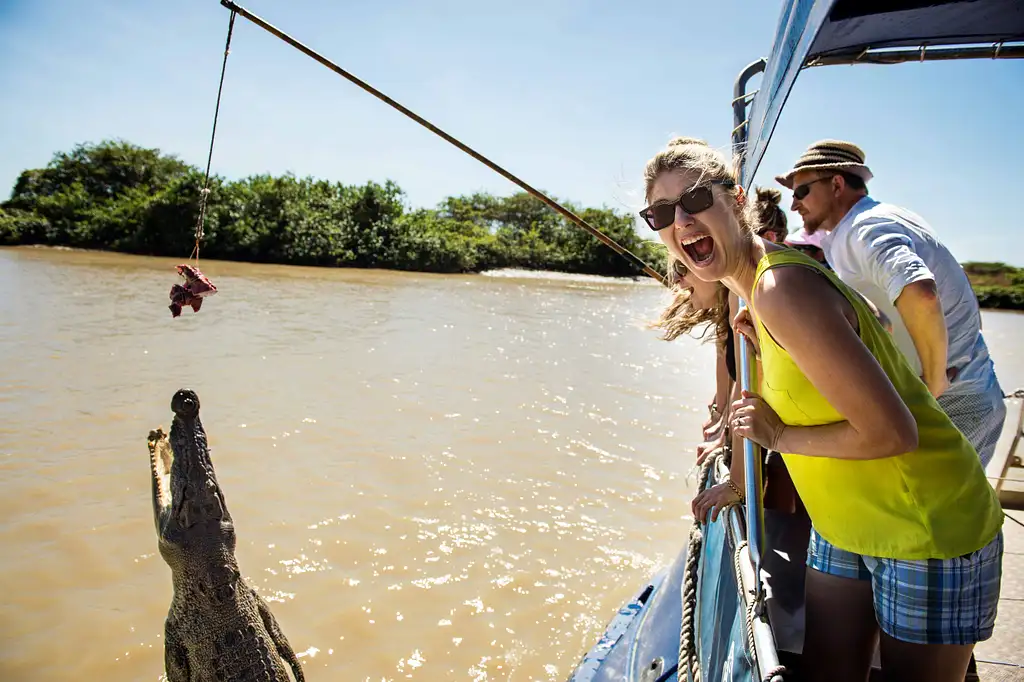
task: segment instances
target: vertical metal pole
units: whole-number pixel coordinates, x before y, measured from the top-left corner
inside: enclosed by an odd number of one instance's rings
[[[748,549],[754,569],[754,582],[757,593],[755,598],[760,600],[762,588],[760,576],[764,535],[762,454],[760,445],[743,438],[743,449],[745,480],[746,514]],[[761,59],[750,64],[741,72],[735,84],[733,105],[734,123],[732,138],[735,153],[739,154],[741,160],[745,150],[748,129],[746,115],[747,108],[746,85],[750,78],[766,69],[766,61]],[[749,391],[756,382],[756,362],[753,357],[751,344],[740,334],[737,338],[740,348],[740,379],[742,388]],[[739,298],[740,310],[746,307],[745,299]],[[742,161],[738,172],[742,174]]]
[[[758,594],[761,590],[760,579],[764,532],[762,450],[761,446],[748,439],[743,439],[743,449],[745,480],[746,512],[748,547],[754,568]],[[741,337],[740,341],[741,371],[741,386],[745,391],[755,384],[756,372],[756,361],[753,357],[750,342]],[[745,301],[740,299],[740,310],[746,307]]]
[[[769,679],[773,682],[783,682],[773,632],[764,609],[765,603],[761,571],[764,548],[764,527],[762,453],[761,447],[749,440],[744,439],[743,446],[745,481],[747,536],[751,571],[750,582],[754,590],[753,600],[755,607],[754,617],[750,624],[758,667],[758,679]],[[766,61],[762,59],[747,66],[736,81],[733,100],[734,124],[732,139],[735,153],[739,154],[740,162],[738,170],[742,178],[743,166],[748,136],[747,108],[750,102],[745,93],[747,80],[766,68]],[[751,344],[742,336],[738,339],[740,344],[740,379],[742,388],[747,390],[756,385],[756,362]],[[740,297],[740,309],[746,308],[746,301]]]

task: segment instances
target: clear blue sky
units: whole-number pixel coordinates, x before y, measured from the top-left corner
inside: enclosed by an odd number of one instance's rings
[[[723,148],[729,142],[733,79],[747,63],[768,53],[781,5],[776,0],[697,2],[650,0],[522,0],[511,2],[468,0],[341,2],[248,0],[242,4],[539,188],[583,204],[633,210],[642,207],[642,164],[674,134],[695,135]],[[172,153],[197,166],[204,167],[229,12],[215,0],[140,2],[133,0],[58,1],[0,0],[0,129],[0,193],[6,196],[22,169],[44,166],[57,150],[70,150],[76,143],[117,137]],[[972,62],[824,68],[807,71],[799,79],[756,180],[765,183],[793,162],[807,144],[829,136],[861,144],[875,173],[872,195],[911,207],[933,225],[960,260],[1000,260],[1024,266],[1021,213],[1024,92],[1024,62]],[[230,55],[213,168],[227,178],[286,171],[352,183],[391,178],[404,188],[411,206],[432,206],[445,197],[481,190],[505,195],[519,188],[393,109],[246,20],[238,18]]]

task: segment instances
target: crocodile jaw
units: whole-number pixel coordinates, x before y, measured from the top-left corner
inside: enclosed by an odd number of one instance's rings
[[[206,525],[231,521],[223,496],[218,484],[209,452],[206,435],[198,414],[190,417],[174,416],[170,434],[170,446],[173,452],[169,481],[170,499],[170,521],[174,523],[186,534],[194,529],[204,534],[211,531]]]
[[[205,433],[197,417],[193,420],[183,420],[175,416],[170,436],[161,427],[150,431],[147,443],[150,456],[151,479],[155,526],[159,534],[166,539],[169,533],[176,534],[210,522],[231,521],[210,460]]]
[[[154,520],[158,534],[165,525],[171,508],[170,475],[172,462],[174,455],[167,435],[160,426],[157,430],[150,430],[147,443],[150,455],[152,494],[152,499],[154,511]]]
[[[234,527],[212,464],[206,434],[200,419],[198,398],[193,391],[182,389],[175,394],[171,404],[174,414],[169,433],[160,428],[151,431],[148,438],[154,518],[161,554],[176,574],[182,571],[189,572],[217,557],[216,564],[232,563],[235,544]]]

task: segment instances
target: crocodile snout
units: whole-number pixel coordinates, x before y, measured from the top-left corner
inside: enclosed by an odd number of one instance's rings
[[[181,418],[194,418],[198,415],[200,406],[199,400],[197,395],[194,391],[187,389],[180,389],[173,395],[171,403],[171,408],[175,415]]]

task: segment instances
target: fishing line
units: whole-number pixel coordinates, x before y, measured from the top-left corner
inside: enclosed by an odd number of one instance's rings
[[[196,264],[198,267],[200,243],[204,235],[204,227],[208,198],[210,193],[209,184],[210,174],[218,120],[226,68],[236,15],[236,11],[232,11],[230,15],[225,47],[214,115],[207,163],[203,187],[200,193],[199,214],[195,230],[195,245],[190,259],[194,258]]]
[[[183,279],[183,283],[174,284],[171,288],[169,295],[172,318],[178,318],[186,306],[191,307],[194,312],[199,312],[204,298],[217,293],[217,287],[199,270],[199,258],[201,242],[204,236],[205,219],[210,191],[210,177],[217,126],[227,63],[236,15],[235,11],[231,12],[227,33],[215,108],[206,169],[202,188],[199,193],[199,207],[194,236],[195,240],[192,252],[187,262],[175,266],[176,271]]]

